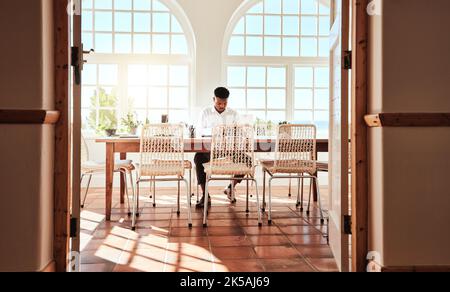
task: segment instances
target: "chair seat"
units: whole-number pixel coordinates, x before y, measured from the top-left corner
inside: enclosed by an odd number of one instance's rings
[[[192,162],[188,160],[185,160],[184,163],[184,168],[187,169],[192,169]],[[137,167],[135,168],[139,168],[139,163],[134,163],[134,165]],[[170,161],[171,163],[174,161]]]
[[[312,175],[316,172],[316,167],[314,167],[315,163],[312,161],[305,161],[305,164],[312,164],[311,166],[307,165],[299,166],[299,161],[297,160],[287,161],[289,160],[283,160],[282,163],[278,163],[282,165],[275,166],[275,160],[269,160],[267,161],[260,161],[263,170],[270,172],[272,174],[293,174],[306,173]]]
[[[164,176],[182,176],[185,174],[181,172],[180,172],[177,165],[176,166],[177,161],[172,161],[169,160],[165,161],[157,161],[159,162],[151,165],[146,165],[145,170],[141,172],[141,177]],[[192,165],[191,161],[187,160],[183,160],[183,168],[186,169],[192,169]],[[139,163],[135,163],[135,164],[138,169],[140,165]]]
[[[211,175],[249,175],[253,176],[254,174],[254,169],[253,167],[249,167],[247,164],[243,163],[228,163],[220,165],[215,165],[211,167],[210,163],[207,163],[203,164],[205,171],[206,174]]]
[[[91,173],[104,172],[106,167],[106,162],[87,161],[81,164],[81,171],[84,173]],[[113,171],[117,172],[123,169],[130,171],[134,170],[135,168],[131,160],[116,160],[114,164],[115,169]]]

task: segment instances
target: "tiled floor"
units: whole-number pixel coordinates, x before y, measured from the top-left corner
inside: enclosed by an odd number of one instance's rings
[[[142,271],[149,272],[179,272],[183,271],[214,272],[267,272],[338,271],[326,239],[326,226],[320,225],[318,208],[314,207],[309,217],[299,212],[295,205],[296,198],[288,198],[286,189],[274,187],[273,226],[268,226],[265,213],[263,227],[258,227],[255,209],[255,198],[250,198],[250,214],[245,214],[245,200],[244,189],[238,188],[237,204],[230,204],[220,188],[212,189],[212,206],[209,213],[208,229],[202,227],[202,210],[193,211],[194,225],[192,229],[187,228],[187,212],[183,203],[180,217],[176,213],[176,189],[158,189],[157,207],[153,208],[151,198],[141,196],[142,215],[139,219],[136,232],[131,231],[126,205],[119,205],[117,189],[114,194],[112,222],[104,222],[104,189],[91,189],[85,208],[82,213],[81,271],[116,272]]]

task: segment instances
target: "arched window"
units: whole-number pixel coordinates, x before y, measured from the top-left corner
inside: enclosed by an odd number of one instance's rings
[[[234,98],[230,99],[231,106],[263,120],[270,120],[276,123],[282,121],[289,121],[303,123],[315,123],[318,127],[320,136],[328,136],[329,105],[328,76],[328,36],[330,28],[330,9],[329,0],[251,0],[246,2],[240,7],[231,20],[226,34],[224,52],[225,76]]]
[[[189,119],[191,94],[193,81],[191,72],[194,53],[194,37],[188,20],[174,0],[82,0],[82,39],[85,50],[92,48],[96,51],[88,56],[88,63],[83,70],[82,111],[84,128],[98,130],[112,123],[120,124],[120,119],[130,113],[136,113],[139,121],[160,122],[162,114],[168,114],[171,122],[185,121]]]

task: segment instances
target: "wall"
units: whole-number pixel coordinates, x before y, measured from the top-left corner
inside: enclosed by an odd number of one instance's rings
[[[0,164],[2,168],[0,178],[1,189],[0,228],[2,235],[0,239],[0,271],[40,271],[49,264],[53,257],[53,169],[54,131],[52,126],[28,125],[0,125]],[[16,0],[16,1],[0,1],[0,34],[2,38],[0,45],[0,103],[0,109],[53,109],[53,47],[52,0]]]
[[[379,252],[381,256],[379,265],[388,266],[413,266],[450,265],[450,235],[447,225],[450,221],[450,182],[448,178],[448,170],[450,166],[450,128],[386,128],[370,130],[370,249]],[[369,113],[390,112],[450,112],[450,56],[450,40],[447,36],[450,32],[450,2],[446,0],[383,0],[382,15],[370,18],[370,62]]]

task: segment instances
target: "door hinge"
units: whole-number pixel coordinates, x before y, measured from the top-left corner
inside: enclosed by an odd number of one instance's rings
[[[345,215],[344,218],[344,234],[351,235],[352,233],[352,217],[348,215]]]
[[[70,221],[70,238],[74,238],[78,236],[78,218],[71,218]]]
[[[345,70],[349,70],[352,69],[352,51],[344,51],[344,55],[343,60],[344,68]]]

